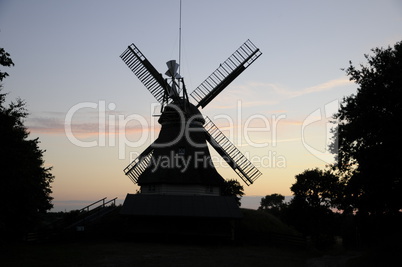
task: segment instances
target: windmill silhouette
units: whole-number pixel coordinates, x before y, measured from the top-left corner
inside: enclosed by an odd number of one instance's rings
[[[238,76],[256,60],[263,53],[248,39],[188,96],[183,77],[178,73],[179,65],[173,60],[167,62],[168,70],[165,79],[153,66],[134,44],[129,45],[120,57],[161,105],[161,114],[158,122],[162,125],[158,138],[124,169],[124,173],[136,184],[141,187],[140,194],[128,195],[123,206],[123,213],[149,215],[167,215],[171,216],[182,215],[178,209],[172,210],[172,206],[178,207],[185,202],[193,202],[192,212],[194,216],[194,206],[205,210],[205,206],[209,206],[208,211],[204,212],[204,216],[233,216],[223,210],[234,209],[233,204],[220,197],[220,189],[223,184],[224,180],[214,167],[207,143],[209,143],[236,173],[246,185],[250,185],[262,174],[232,143],[216,126],[208,117],[203,117],[198,107],[204,108],[216,97]],[[177,196],[193,196],[184,200],[184,199]],[[194,198],[194,196],[206,196],[203,198]],[[215,210],[215,215],[211,214],[211,209]],[[176,196],[167,199],[166,196]],[[197,214],[202,216],[202,212]]]

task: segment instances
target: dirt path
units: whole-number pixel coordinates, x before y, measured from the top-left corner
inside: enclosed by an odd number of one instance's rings
[[[344,254],[336,255],[326,255],[321,257],[309,259],[306,262],[306,266],[313,267],[341,267],[348,266],[347,264],[353,259],[357,258],[361,256],[361,253],[355,252],[349,252]]]

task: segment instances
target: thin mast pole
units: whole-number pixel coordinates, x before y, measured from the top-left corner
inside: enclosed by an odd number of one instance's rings
[[[181,64],[181,21],[182,5],[182,1],[180,0],[180,6],[179,13],[180,11],[179,18],[179,67],[178,72],[180,76],[180,71],[181,67],[180,62]]]

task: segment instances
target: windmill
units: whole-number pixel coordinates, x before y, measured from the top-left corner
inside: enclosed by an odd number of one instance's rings
[[[155,197],[150,196],[212,196],[207,200],[203,199],[203,203],[210,201],[210,207],[215,210],[219,205],[219,190],[224,181],[213,165],[207,144],[208,142],[236,173],[246,185],[250,185],[262,174],[217,127],[210,118],[202,116],[199,107],[204,108],[216,97],[238,76],[256,60],[263,53],[248,39],[188,96],[183,77],[178,73],[179,65],[173,60],[167,62],[168,71],[165,79],[153,66],[137,47],[133,43],[121,54],[121,58],[161,105],[161,114],[158,121],[162,126],[158,138],[124,169],[124,173],[136,184],[141,187],[141,194],[132,195],[127,197],[124,206],[131,206],[127,203],[135,198],[137,202],[131,210],[136,209],[135,213],[145,215],[151,212],[155,212]],[[168,206],[166,199],[157,202],[164,207],[157,215],[179,215],[173,211],[167,212]],[[174,205],[183,205],[183,198],[169,201],[176,201]],[[230,216],[219,211],[217,216]],[[222,203],[222,210],[228,207],[227,203]],[[191,198],[184,201],[194,201],[201,198]],[[193,203],[193,207],[198,205]]]

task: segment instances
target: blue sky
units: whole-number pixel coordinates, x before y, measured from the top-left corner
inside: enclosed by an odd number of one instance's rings
[[[53,172],[56,177],[53,187],[55,203],[74,200],[95,200],[106,196],[124,198],[126,193],[132,193],[137,189],[121,171],[129,163],[130,153],[140,152],[153,141],[158,129],[152,129],[153,119],[151,109],[154,99],[118,57],[130,43],[135,43],[160,73],[166,71],[165,61],[178,58],[179,0],[123,1],[14,1],[0,0],[0,46],[10,53],[16,66],[6,71],[11,75],[3,83],[5,91],[10,92],[9,100],[20,97],[26,100],[30,115],[26,122],[30,129],[32,138],[39,137],[45,153],[46,165],[54,167]],[[289,188],[294,181],[294,176],[307,168],[324,167],[327,163],[310,151],[325,151],[327,122],[325,107],[356,91],[356,85],[349,82],[341,68],[347,67],[350,59],[355,65],[365,62],[364,56],[374,47],[385,47],[402,40],[402,1],[227,1],[196,1],[182,0],[182,51],[181,72],[190,93],[245,41],[249,38],[264,54],[203,110],[203,114],[212,118],[225,134],[229,135],[244,153],[256,159],[264,159],[266,164],[260,168],[263,174],[255,184],[245,188],[248,196],[262,196],[273,193],[290,194]],[[124,133],[106,129],[104,146],[99,143],[99,110],[104,103],[108,119],[118,120],[118,116],[139,115],[147,121],[147,128],[137,120],[130,123]],[[97,141],[99,145],[89,148],[79,147],[71,142],[65,134],[65,119],[71,109],[83,103],[92,103],[97,108],[83,108],[72,115],[72,129],[77,139],[85,142]],[[244,130],[247,126],[261,129],[246,137],[263,147],[250,146],[245,139]],[[134,142],[146,138],[141,147],[119,146],[123,136]],[[225,178],[236,178],[235,174],[224,166],[218,169]],[[227,117],[232,119],[234,126],[229,124]],[[119,157],[123,148],[124,158]]]

